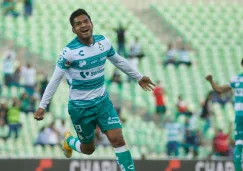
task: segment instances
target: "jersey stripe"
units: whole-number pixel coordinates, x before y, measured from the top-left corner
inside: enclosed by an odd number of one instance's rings
[[[235,99],[234,100],[235,103],[234,106],[236,118],[238,116],[243,116],[243,82],[242,84],[243,80],[243,74],[240,74],[232,78],[230,84],[231,86],[234,90]]]
[[[104,52],[94,56],[91,56],[88,58],[77,60],[73,60],[72,63],[71,68],[82,70],[92,69],[93,68],[104,65],[106,60],[106,58],[108,51],[106,51]]]
[[[71,89],[85,90],[89,90],[96,89],[103,86],[104,84],[104,74],[103,76],[90,80],[72,80],[72,84]]]

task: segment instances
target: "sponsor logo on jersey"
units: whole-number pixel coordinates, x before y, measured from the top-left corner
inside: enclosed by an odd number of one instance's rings
[[[109,117],[108,120],[108,124],[118,124],[116,123],[121,124],[120,121],[119,117]]]
[[[86,61],[80,61],[79,63],[79,67],[82,67],[86,65]]]
[[[81,50],[80,50],[79,54],[80,56],[84,56],[84,53],[83,52],[85,51]]]
[[[235,87],[239,87],[240,85],[240,83],[238,81],[236,84],[235,82]]]
[[[89,76],[89,72],[80,72],[80,74],[82,78],[87,78],[85,77]]]
[[[104,68],[98,70],[97,71],[87,72],[80,72],[81,77],[84,78],[88,77],[90,74],[90,76],[94,76],[103,72],[104,72]]]

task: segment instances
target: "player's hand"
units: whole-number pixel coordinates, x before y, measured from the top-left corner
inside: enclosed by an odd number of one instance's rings
[[[44,114],[45,110],[41,108],[38,108],[34,115],[34,119],[39,120],[37,121],[42,120],[44,119]]]
[[[204,78],[208,81],[211,82],[213,79],[212,75],[208,75]]]
[[[141,87],[146,91],[150,91],[153,90],[153,86],[155,86],[155,84],[151,81],[149,77],[143,76],[143,78],[138,82]]]

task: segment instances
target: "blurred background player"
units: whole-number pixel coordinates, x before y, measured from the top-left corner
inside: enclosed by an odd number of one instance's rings
[[[235,109],[235,126],[236,124],[235,132],[236,130],[235,137],[235,145],[234,158],[235,170],[238,171],[242,171],[242,158],[243,138],[243,88],[243,84],[242,82],[243,78],[243,74],[239,74],[239,75],[233,77],[231,80],[229,84],[222,85],[220,86],[214,82],[212,75],[210,75],[206,76],[206,80],[210,83],[214,91],[218,92],[219,93],[224,93],[229,91],[232,89],[236,90],[235,91],[234,93],[235,95],[235,105],[234,103]],[[243,68],[243,58],[241,61],[241,65]]]

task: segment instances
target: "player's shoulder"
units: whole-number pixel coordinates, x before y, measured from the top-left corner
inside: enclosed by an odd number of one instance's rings
[[[70,51],[70,50],[74,50],[82,47],[86,45],[81,44],[76,36],[75,38],[68,43],[65,48]]]
[[[103,35],[93,35],[94,41],[97,42],[101,41],[106,39],[107,38]]]

